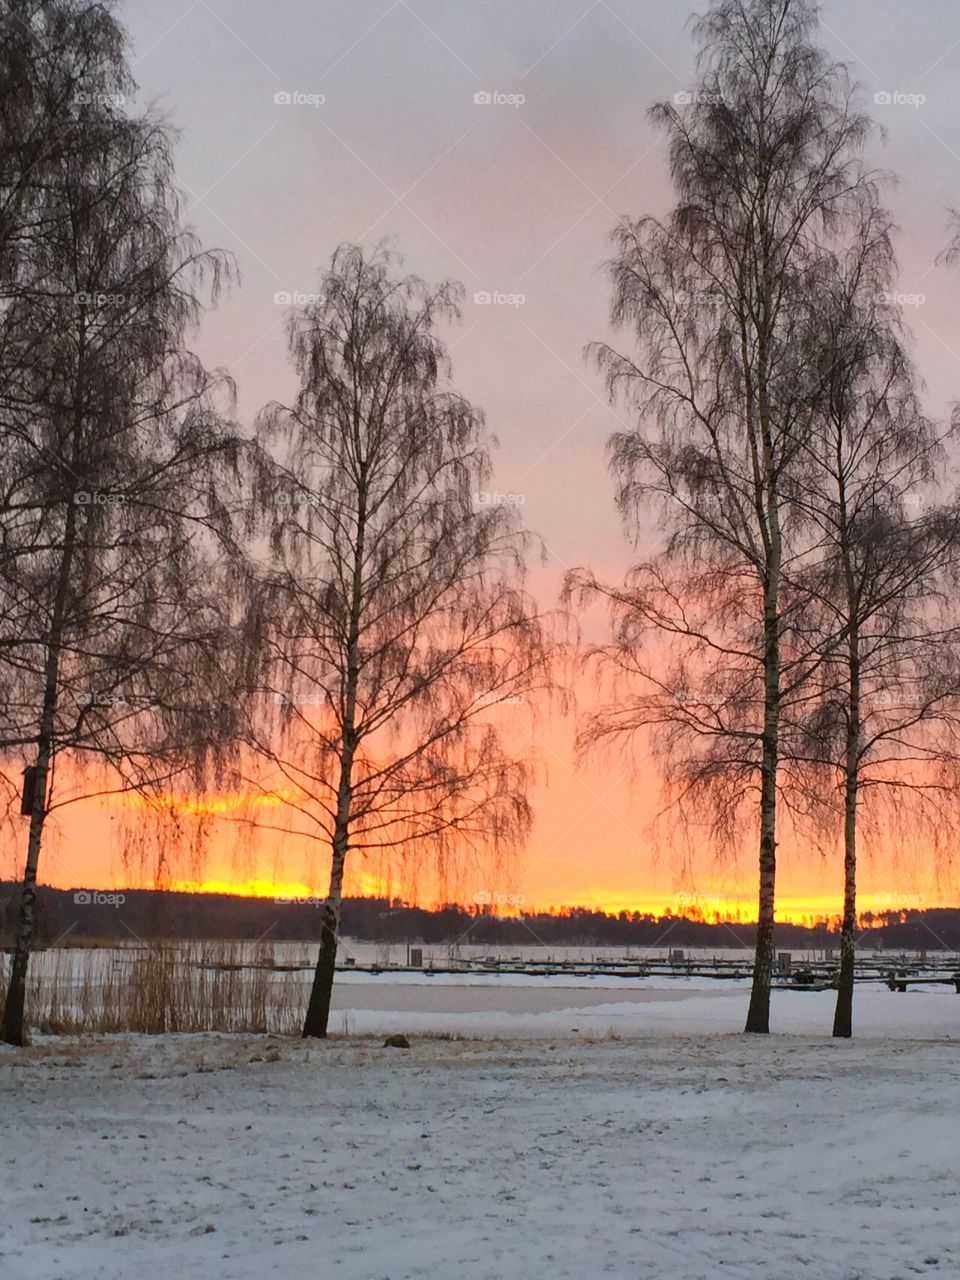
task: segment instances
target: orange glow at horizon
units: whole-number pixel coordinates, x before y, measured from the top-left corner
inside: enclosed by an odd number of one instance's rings
[[[207,877],[201,880],[173,880],[166,887],[173,891],[202,894],[215,894],[270,899],[301,899],[323,897],[324,893],[318,886],[299,881],[279,881],[252,877],[242,880]],[[371,898],[396,897],[395,886],[390,886],[379,877],[360,868],[345,874],[344,895],[350,897],[367,897]],[[149,884],[125,887],[152,888]]]
[[[723,898],[692,894],[659,895],[641,898],[593,889],[574,901],[562,903],[528,902],[497,906],[493,913],[497,918],[517,919],[525,915],[559,913],[580,909],[598,911],[612,916],[622,912],[649,915],[659,919],[684,918],[709,924],[753,925],[757,917],[755,901],[747,896]],[[274,900],[322,899],[327,893],[322,886],[305,882],[256,878],[205,877],[201,879],[174,879],[161,886],[170,891],[197,894],[213,894]],[[357,867],[345,876],[344,897],[387,899],[432,910],[450,904],[472,909],[477,903],[436,899],[409,902],[398,885]],[[808,927],[839,922],[838,899],[824,896],[784,896],[777,902],[776,921]],[[892,911],[956,907],[954,902],[928,900],[911,894],[867,894],[858,912],[860,918]],[[90,889],[154,889],[162,887],[144,877],[135,883],[128,880],[84,883]],[[54,887],[76,887],[74,882],[58,884]]]
[[[532,797],[537,823],[524,855],[503,865],[464,862],[445,886],[429,864],[354,849],[347,861],[345,895],[386,898],[427,907],[459,902],[469,910],[485,905],[501,916],[582,908],[614,914],[624,910],[664,918],[680,916],[747,927],[756,920],[756,864],[752,837],[746,832],[741,847],[722,857],[705,841],[674,849],[669,828],[660,834],[652,821],[657,800],[655,781],[643,786],[635,774],[613,779],[599,764],[573,765],[566,730],[552,730],[542,742],[553,778],[538,784]],[[274,790],[227,790],[206,796],[164,795],[149,804],[135,795],[71,804],[49,819],[40,860],[40,883],[65,888],[104,890],[161,888],[268,898],[324,898],[328,891],[329,845],[319,828],[309,829],[304,815],[284,811],[289,795],[279,786]],[[882,833],[864,834],[858,907],[860,914],[960,906],[960,867],[946,855],[940,863],[924,845]],[[777,920],[805,925],[837,919],[841,908],[842,860],[838,855],[823,856],[793,841],[784,841],[778,871]],[[130,838],[132,831],[151,829],[150,810],[164,818],[167,810],[201,821],[206,838],[192,845],[189,822],[161,848]],[[0,875],[14,880],[22,874],[26,829],[3,842]]]
[[[287,787],[271,791],[223,792],[215,796],[202,796],[164,792],[155,795],[127,792],[118,797],[128,804],[149,809],[167,809],[197,816],[216,816],[249,808],[276,808],[288,804],[294,797],[295,792]]]

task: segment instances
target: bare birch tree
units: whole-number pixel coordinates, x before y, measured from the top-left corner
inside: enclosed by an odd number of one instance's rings
[[[276,462],[264,481],[280,500],[272,533],[273,562],[264,576],[249,628],[248,649],[259,655],[261,675],[250,682],[266,700],[255,740],[281,780],[277,792],[306,819],[309,834],[330,850],[329,894],[323,906],[322,941],[303,1035],[326,1036],[336,961],[345,865],[349,854],[401,848],[442,860],[458,850],[514,848],[529,829],[532,755],[510,740],[511,717],[534,715],[533,697],[550,684],[551,641],[523,588],[524,542],[513,508],[486,500],[491,469],[481,413],[448,386],[449,364],[436,326],[458,316],[458,287],[427,288],[419,279],[396,276],[392,254],[340,246],[322,280],[321,298],[290,320],[290,347],[301,385],[293,406],[271,405],[262,414],[263,444]]]
[[[634,535],[650,535],[644,521],[651,503],[661,502],[668,534],[663,551],[635,569],[627,592],[611,591],[615,609],[628,611],[632,662],[647,690],[624,717],[615,707],[607,729],[664,726],[678,759],[687,755],[678,790],[688,800],[722,797],[726,821],[741,825],[755,786],[758,795],[759,883],[756,955],[747,1031],[767,1032],[773,959],[781,708],[785,695],[802,677],[810,654],[785,650],[789,628],[789,577],[805,563],[804,530],[790,503],[793,471],[806,464],[801,446],[811,423],[811,387],[805,361],[812,340],[808,291],[824,252],[842,235],[871,181],[860,160],[870,122],[854,109],[848,74],[815,47],[816,9],[808,0],[716,0],[696,25],[701,79],[695,91],[653,109],[653,119],[667,131],[677,203],[665,223],[651,217],[621,224],[615,237],[613,322],[637,339],[636,357],[603,346],[596,351],[612,398],[623,398],[636,411],[638,427],[615,436],[611,446],[621,508]],[[653,631],[665,632],[684,655],[694,691],[714,678],[713,704],[687,699],[678,714],[677,692],[646,658],[637,665],[638,643]],[[587,574],[579,583],[590,591],[599,585]]]
[[[0,736],[13,769],[19,752],[29,763],[29,832],[15,946],[2,1027],[4,1040],[23,1044],[25,986],[33,932],[38,868],[44,824],[54,804],[58,764],[67,770],[60,802],[77,795],[76,778],[92,768],[98,790],[153,787],[224,740],[230,703],[217,698],[220,644],[227,632],[220,601],[228,579],[229,514],[225,494],[237,449],[219,410],[230,384],[206,371],[186,345],[207,279],[215,292],[224,261],[202,251],[182,227],[167,132],[155,119],[127,119],[114,101],[82,95],[76,103],[85,145],[61,155],[45,179],[45,234],[32,242],[21,288],[5,315],[8,358],[18,377],[0,407],[3,560],[0,569]]]
[[[869,797],[875,806],[892,797],[918,821],[923,815],[943,817],[955,792],[960,696],[960,618],[953,603],[960,550],[960,510],[935,502],[937,480],[958,425],[942,432],[922,414],[894,287],[895,270],[889,215],[872,199],[863,204],[859,229],[844,253],[824,260],[819,287],[810,292],[818,347],[810,352],[820,404],[804,447],[809,463],[795,496],[817,541],[814,564],[798,585],[805,597],[805,623],[821,631],[824,659],[802,697],[790,708],[786,750],[800,767],[813,765],[808,799],[821,802],[824,764],[832,770],[842,818],[844,881],[839,982],[833,1034],[851,1036],[855,964],[858,840],[861,810]]]

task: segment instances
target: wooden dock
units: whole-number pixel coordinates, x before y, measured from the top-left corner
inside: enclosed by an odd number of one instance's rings
[[[575,960],[546,955],[541,957],[426,955],[417,947],[412,962],[358,962],[347,954],[337,966],[337,972],[370,975],[414,975],[425,978],[437,977],[506,978],[578,979],[611,978],[636,981],[652,978],[683,979],[696,978],[720,981],[746,981],[752,978],[752,954],[745,951],[743,958],[688,956],[675,950],[665,955],[594,956]],[[885,954],[858,955],[854,979],[858,984],[881,982],[898,993],[918,985],[954,985],[960,995],[960,955],[951,953]],[[783,990],[811,991],[835,988],[838,980],[839,958],[832,956],[808,959],[781,952],[774,967],[773,987]],[[301,959],[279,961],[261,960],[197,963],[216,970],[262,969],[283,974],[314,970],[315,960],[306,955]]]

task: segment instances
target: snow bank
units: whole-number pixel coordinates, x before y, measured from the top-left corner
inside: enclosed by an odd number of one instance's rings
[[[315,1276],[345,1280],[713,1280],[891,1280],[906,1276],[960,1277],[957,1168],[960,1062],[954,1043],[653,1034],[648,1024],[640,1040],[415,1041],[409,1053],[357,1039],[319,1044],[241,1036],[118,1037],[86,1042],[50,1042],[0,1056],[0,1087],[6,1099],[0,1208],[0,1274],[13,1280],[253,1280]],[[712,1013],[717,1026],[739,1022],[743,996],[630,1007],[633,1024]],[[878,993],[861,1013],[867,1023],[884,1000],[906,1023],[937,1022],[949,998]],[[776,1000],[778,1023],[822,1022],[829,1000],[792,993]],[[589,1014],[601,1021],[622,1005]]]

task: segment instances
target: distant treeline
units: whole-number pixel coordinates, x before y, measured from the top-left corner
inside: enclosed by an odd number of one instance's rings
[[[347,898],[344,903],[342,933],[346,937],[375,942],[517,946],[564,946],[751,947],[753,928],[750,924],[705,921],[678,916],[625,911],[614,914],[578,907],[506,917],[454,904],[431,910],[381,898]],[[132,889],[104,892],[40,887],[38,903],[38,925],[42,945],[159,939],[157,938],[319,941],[321,924],[320,900],[285,902],[241,896]],[[873,916],[859,946],[912,950],[960,950],[960,909],[890,911]],[[840,932],[835,924],[824,922],[811,926],[785,923],[777,924],[777,946],[798,949],[835,945]],[[0,935],[5,946],[10,946],[18,888],[13,882],[0,881]]]

